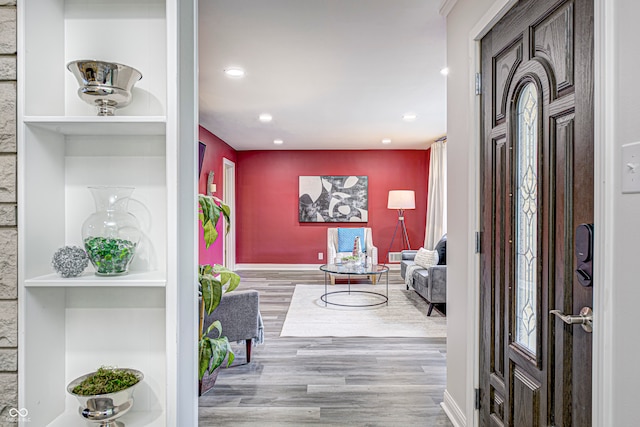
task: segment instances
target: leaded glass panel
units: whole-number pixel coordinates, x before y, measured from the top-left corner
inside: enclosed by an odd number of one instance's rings
[[[516,211],[515,216],[515,245],[516,255],[515,266],[516,288],[516,342],[536,354],[536,335],[537,315],[536,311],[537,275],[537,164],[538,136],[538,94],[534,83],[528,83],[521,92],[517,104],[517,128],[515,145],[517,154],[515,167],[517,176],[515,190]]]

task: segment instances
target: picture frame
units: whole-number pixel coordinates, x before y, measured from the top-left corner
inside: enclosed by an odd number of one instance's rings
[[[368,222],[368,176],[343,176],[326,175],[322,176],[299,176],[299,201],[298,206],[299,222]]]

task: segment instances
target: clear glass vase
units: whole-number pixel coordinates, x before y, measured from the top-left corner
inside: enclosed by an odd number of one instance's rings
[[[140,226],[135,216],[128,211],[128,203],[134,188],[130,187],[103,187],[88,187],[94,198],[96,211],[86,219],[82,226],[82,236],[85,249],[91,262],[95,268],[97,276],[110,276],[126,274],[130,264],[135,254],[136,247],[140,240],[141,236]]]

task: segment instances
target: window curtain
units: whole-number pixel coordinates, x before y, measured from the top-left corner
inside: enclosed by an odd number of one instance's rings
[[[426,230],[424,244],[425,249],[433,250],[440,239],[446,233],[447,227],[447,198],[446,200],[447,188],[446,178],[447,174],[446,167],[447,162],[446,147],[446,137],[431,145],[429,176],[428,181],[428,193],[426,223]]]

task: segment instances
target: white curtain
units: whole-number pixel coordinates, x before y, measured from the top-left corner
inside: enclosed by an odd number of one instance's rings
[[[436,142],[431,145],[430,164],[429,172],[427,210],[426,221],[426,230],[424,244],[425,249],[433,250],[440,239],[446,233],[447,227],[447,188],[446,177],[447,173],[446,169],[447,161],[445,139]]]

